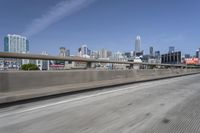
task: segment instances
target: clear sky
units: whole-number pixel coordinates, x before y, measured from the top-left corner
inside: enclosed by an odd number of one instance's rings
[[[94,50],[98,50],[102,48],[106,48],[113,51],[120,51],[124,52],[134,50],[134,44],[136,36],[140,35],[142,39],[142,48],[147,54],[150,46],[154,46],[154,49],[163,52],[167,52],[169,46],[175,46],[176,50],[180,50],[186,53],[195,54],[196,49],[200,47],[200,0],[0,0],[0,48],[2,51],[4,36],[8,34],[20,34],[28,37],[30,44],[30,53],[40,53],[46,50],[49,54],[58,55],[60,45],[70,49],[73,54],[76,54],[78,48],[83,44],[87,44],[90,49]]]

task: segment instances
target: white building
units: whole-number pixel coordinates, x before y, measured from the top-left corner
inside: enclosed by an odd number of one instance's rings
[[[108,57],[107,52],[107,50],[105,49],[101,49],[99,52],[99,58],[107,58]]]
[[[14,35],[16,34],[12,35],[8,34],[4,39],[4,52],[8,52],[21,53],[28,53],[29,51],[29,42],[26,37],[25,37],[18,35]]]
[[[60,47],[60,49],[59,56],[63,57],[70,56],[70,50],[65,48],[66,47]]]
[[[99,57],[98,51],[92,51],[91,54],[90,58],[91,57],[93,59],[98,59]]]
[[[91,50],[89,49],[88,49],[87,45],[82,45],[80,49],[79,47],[78,53],[79,51],[78,55],[79,54],[78,56],[85,58],[90,58],[91,54]]]
[[[141,48],[141,37],[139,36],[137,36],[135,42],[135,52],[137,53],[141,52],[140,46]]]
[[[28,53],[29,53],[29,42],[26,37],[14,34],[12,35],[8,34],[4,39],[4,52],[21,53],[25,54]],[[10,60],[9,58],[9,60],[4,67],[8,67],[10,69],[19,69],[22,64],[26,64],[30,61],[26,59],[14,59]]]
[[[104,49],[99,50],[98,53],[98,58],[103,59],[108,59],[112,56],[112,52],[108,50],[103,48]]]
[[[133,61],[133,62],[138,63],[142,63],[142,61],[139,57],[135,57]],[[140,69],[140,65],[139,64],[135,64],[133,67],[133,69]]]
[[[113,60],[118,61],[127,61],[127,59],[124,54],[125,53],[123,53],[119,51],[113,54]]]

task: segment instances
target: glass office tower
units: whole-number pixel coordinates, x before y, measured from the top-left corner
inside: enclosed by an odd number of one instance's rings
[[[19,53],[28,53],[29,51],[29,42],[26,37],[25,37],[18,35],[12,35],[8,34],[4,39],[4,52],[8,52]]]

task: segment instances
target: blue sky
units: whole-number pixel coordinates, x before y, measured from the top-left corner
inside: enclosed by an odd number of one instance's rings
[[[175,46],[176,50],[180,50],[186,53],[195,54],[196,49],[200,47],[200,0],[0,0],[0,49],[3,50],[3,39],[6,34],[20,34],[28,37],[30,44],[30,53],[41,53],[42,51],[46,51],[52,55],[58,55],[60,45],[70,49],[73,54],[76,54],[78,48],[83,44],[87,44],[90,49],[94,50],[98,50],[102,48],[106,48],[113,51],[122,51],[124,52],[134,50],[134,44],[136,36],[140,35],[142,39],[142,48],[147,54],[150,46],[154,46],[154,50],[159,50],[163,53],[168,51],[168,46]]]

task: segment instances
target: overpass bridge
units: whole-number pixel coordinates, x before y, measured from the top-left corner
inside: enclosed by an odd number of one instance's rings
[[[127,64],[131,66],[132,68],[134,65],[147,66],[142,68],[148,68],[148,66],[152,66],[172,68],[200,68],[200,66],[198,65],[194,66],[188,65],[190,66],[183,64],[170,64],[152,63],[137,62],[127,61],[116,61],[108,60],[94,59],[90,59],[78,57],[68,57],[52,56],[46,55],[28,54],[15,53],[5,52],[0,52],[0,58],[6,58],[23,59],[41,60],[49,60],[66,61],[83,62],[87,63],[87,67],[90,68],[92,67],[92,63],[102,63],[119,64]]]
[[[84,70],[52,71],[0,71],[0,132],[5,133],[61,133],[65,132],[74,133],[114,133],[118,132],[123,133],[175,133],[179,132],[196,133],[200,133],[200,106],[199,102],[200,92],[199,86],[200,74],[199,66],[189,66],[181,64],[158,64],[140,63],[87,59],[76,57],[63,57],[39,55],[28,54],[6,53],[0,52],[0,58],[28,59],[73,61],[84,62],[88,63],[88,68],[93,63],[105,63],[152,66],[154,65],[169,69],[142,69],[136,70],[132,69],[128,70],[98,70],[92,69]]]
[[[93,59],[89,59],[77,57],[64,57],[43,55],[14,53],[0,52],[0,58],[26,59],[37,60],[50,60],[67,61],[84,62],[88,64],[88,67],[90,67],[92,63],[102,63],[123,64],[127,64],[133,67],[134,65],[145,66],[146,69],[142,69],[136,70],[132,69],[126,70],[98,70],[94,69],[82,70],[52,71],[15,71],[17,72],[4,71],[0,72],[0,104],[5,103],[18,101],[35,98],[66,93],[88,90],[98,88],[106,87],[115,85],[119,85],[144,81],[154,80],[172,77],[183,76],[185,75],[196,74],[200,72],[200,66],[188,66],[184,64],[160,64],[142,63],[123,61],[114,61]],[[160,66],[158,67],[163,69],[149,69],[148,70],[149,66]]]

